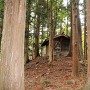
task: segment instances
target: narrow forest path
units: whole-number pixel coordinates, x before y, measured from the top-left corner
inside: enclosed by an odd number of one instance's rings
[[[30,62],[26,65],[25,66],[25,90],[83,90],[80,88],[82,88],[85,82],[85,76],[83,76],[83,74],[82,70],[80,70],[80,74],[78,78],[73,78],[71,77],[72,67],[72,63],[71,58],[67,57],[66,59],[65,57],[61,59],[58,59],[56,62],[56,60],[51,63],[53,64],[49,66],[48,63],[47,59],[39,57],[38,59],[37,57],[37,59]]]

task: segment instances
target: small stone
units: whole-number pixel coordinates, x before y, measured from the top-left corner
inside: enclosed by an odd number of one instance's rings
[[[75,81],[73,80],[68,80],[67,79],[66,84],[71,85],[71,84],[75,84]]]

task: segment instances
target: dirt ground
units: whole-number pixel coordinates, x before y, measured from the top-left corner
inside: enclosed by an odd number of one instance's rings
[[[80,64],[79,77],[75,78],[73,78],[71,74],[72,74],[72,62],[70,57],[63,57],[59,59],[53,61],[51,65],[48,65],[48,60],[45,56],[44,58],[39,57],[35,60],[31,61],[27,64],[25,66],[25,90],[82,90],[83,85],[84,86],[86,78],[84,74],[85,74],[82,68],[82,64],[81,66]]]

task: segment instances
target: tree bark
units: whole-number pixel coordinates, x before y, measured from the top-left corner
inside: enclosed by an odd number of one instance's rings
[[[52,1],[50,1],[51,5],[50,3],[50,14],[49,15],[50,19],[49,23],[50,21],[49,27],[50,31],[49,44],[49,65],[53,60],[53,44],[54,46],[53,39],[53,30],[54,32],[53,23],[53,19],[52,6]]]
[[[32,59],[35,59],[36,58],[35,51],[35,42],[33,42],[32,47]],[[36,15],[35,13],[34,22],[34,29],[33,40],[35,41],[36,28]]]
[[[70,24],[71,29],[69,30],[71,30],[70,35],[70,43],[69,52],[68,56],[72,56],[72,5],[71,8],[70,19],[71,23]],[[71,4],[72,4],[71,0],[70,3]]]
[[[42,23],[42,34],[41,39],[41,43],[43,43],[44,37],[43,25]],[[43,47],[41,47],[41,56],[43,56]]]
[[[67,18],[66,29],[66,35],[68,35],[68,0],[67,1],[67,9],[66,14],[67,12]]]
[[[25,37],[25,53],[24,51],[25,55],[25,61],[24,59],[25,63],[28,63],[29,61],[29,49],[28,51],[29,47],[29,31],[30,19],[31,8],[30,5],[31,4],[30,0],[27,0],[27,5],[26,3],[27,7],[26,5],[27,9],[26,16],[26,24]]]
[[[26,6],[26,1],[24,0],[5,0],[4,18],[4,22],[2,38],[1,53],[2,57],[0,61],[0,90],[24,90],[24,40],[25,26],[25,22]]]
[[[80,61],[84,61],[83,54],[82,41],[82,31],[80,18],[79,13],[79,0],[77,1],[78,5],[77,15],[78,23],[78,44],[79,48],[78,46],[79,50],[79,59]]]
[[[87,60],[87,39],[86,41],[87,37],[87,33],[86,20],[86,0],[84,0],[84,6],[85,6],[84,10],[85,14],[84,19],[84,60]]]
[[[86,0],[86,4],[87,12],[86,10],[87,16],[87,48],[88,46],[87,53],[87,59],[88,63],[87,74],[87,81],[85,87],[84,86],[83,90],[90,90],[90,0]]]
[[[72,72],[72,76],[78,76],[78,59],[79,61],[78,54],[78,35],[77,22],[77,11],[76,4],[77,6],[76,1],[77,0],[72,0],[72,57],[73,63]]]
[[[35,58],[39,56],[39,37],[40,25],[40,15],[38,15],[37,18],[37,24],[35,36]]]

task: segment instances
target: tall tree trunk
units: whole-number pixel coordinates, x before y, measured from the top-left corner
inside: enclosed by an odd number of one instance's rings
[[[87,12],[87,48],[88,46],[87,53],[87,59],[88,63],[87,74],[87,78],[88,76],[87,82],[83,90],[90,90],[90,0],[86,0],[86,4]]]
[[[53,30],[54,32],[53,28],[54,30],[53,25],[53,19],[52,6],[52,1],[50,0],[50,14],[49,15],[50,19],[49,23],[50,21],[49,27],[50,31],[49,44],[49,65],[53,60]]]
[[[87,33],[86,20],[86,0],[84,0],[84,8],[85,6],[84,10],[85,14],[84,19],[84,59],[87,60],[87,42],[86,41],[87,37]]]
[[[0,90],[24,90],[24,41],[25,25],[25,16],[26,12],[25,7],[26,9],[26,3],[25,5],[26,1],[24,0],[5,0],[4,22],[3,30],[2,41],[1,51],[2,55],[2,59],[0,61]]]
[[[4,16],[3,14],[1,18],[0,16],[1,19],[0,24],[1,22],[0,29],[0,52],[1,50],[1,41],[3,28],[3,16]]]
[[[54,14],[54,27],[53,25],[54,29],[53,34],[55,36],[56,35],[56,31],[57,23],[57,11],[55,9]]]
[[[35,58],[39,56],[39,37],[40,25],[40,15],[38,15],[37,18],[37,24],[35,36]]]
[[[68,35],[68,0],[67,1],[67,19],[66,30],[66,35]]]
[[[56,9],[54,11],[54,27],[53,25],[54,29],[53,33],[55,33],[53,35],[55,36],[56,35],[57,23],[57,17],[58,9],[57,2],[58,4],[57,0],[56,1]]]
[[[42,25],[42,34],[41,39],[41,43],[43,43],[44,37],[43,27],[43,23]],[[41,57],[43,54],[43,47],[41,47]]]
[[[49,20],[48,22],[49,18],[49,0],[47,0],[47,16],[48,14],[47,20],[48,18],[47,23],[47,39],[49,36]]]
[[[78,17],[78,37],[79,43],[78,41],[79,47],[79,59],[82,60],[83,60],[83,55],[82,42],[82,33],[81,28],[81,24],[79,16]]]
[[[76,4],[77,6],[76,0],[72,0],[72,58],[73,62],[72,75],[74,76],[78,76],[78,60],[79,62],[78,53],[78,35],[77,22],[77,11]]]
[[[80,61],[84,61],[83,54],[82,41],[82,31],[80,18],[79,13],[79,0],[77,1],[78,3],[78,8],[77,13],[78,25],[78,42],[79,48],[78,46],[79,50],[79,59]]]
[[[70,24],[71,29],[70,36],[70,43],[69,52],[68,56],[72,56],[72,5],[71,6],[71,7],[70,20],[71,21]],[[72,4],[72,3],[70,0],[70,4]]]
[[[36,57],[35,52],[35,43],[33,41],[32,48],[32,59],[35,59],[36,58],[35,55]],[[35,13],[34,22],[34,29],[33,40],[35,41],[36,28],[36,15]]]
[[[29,61],[29,55],[28,51],[29,45],[29,31],[30,19],[30,15],[31,11],[30,2],[31,4],[30,0],[27,0],[27,6],[26,19],[26,24],[25,37],[25,61],[24,59],[25,63],[28,63]]]

